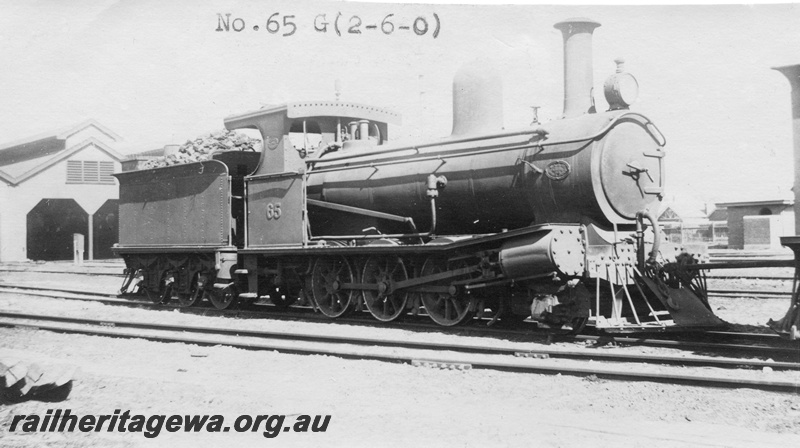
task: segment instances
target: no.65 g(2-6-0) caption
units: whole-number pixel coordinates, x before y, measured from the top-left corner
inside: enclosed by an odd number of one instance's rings
[[[257,32],[265,31],[270,34],[286,37],[294,35],[304,27],[313,28],[316,33],[331,34],[335,33],[339,37],[349,34],[354,35],[381,33],[386,35],[403,34],[419,36],[431,35],[434,39],[438,37],[441,29],[441,21],[439,15],[433,12],[431,18],[423,15],[412,18],[397,16],[393,12],[375,20],[362,19],[360,15],[346,15],[340,12],[333,14],[318,13],[313,20],[300,18],[295,15],[276,12],[267,17],[266,21],[260,20],[251,25],[242,17],[236,17],[229,13],[217,13],[217,32],[241,32],[247,29]]]

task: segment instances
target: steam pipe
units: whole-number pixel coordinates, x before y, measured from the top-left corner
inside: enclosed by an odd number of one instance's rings
[[[660,229],[657,219],[653,213],[647,210],[637,212],[636,217],[637,224],[636,230],[637,236],[641,238],[641,248],[639,251],[639,257],[640,269],[644,268],[642,259],[643,259],[644,238],[643,237],[643,220],[646,219],[650,222],[653,229],[654,238],[652,250],[649,255],[646,261],[647,264],[655,264],[660,248],[660,242],[661,238]]]
[[[554,27],[562,32],[564,47],[564,112],[562,118],[569,118],[595,112],[594,101],[592,94],[593,86],[592,39],[593,30],[602,24],[586,18],[573,18],[555,24]]]
[[[387,239],[392,238],[396,239],[409,238],[425,238],[435,236],[435,231],[437,223],[436,210],[436,201],[435,197],[431,197],[429,202],[432,214],[430,228],[428,232],[416,233],[394,234],[358,235],[338,235],[310,236],[309,239],[313,241],[320,240],[358,240],[381,239]],[[412,219],[410,224],[415,228]]]
[[[343,239],[356,240],[394,238],[425,238],[435,236],[435,232],[437,224],[437,214],[436,199],[439,195],[439,191],[445,187],[447,183],[447,178],[443,176],[437,176],[432,174],[427,177],[427,194],[429,200],[431,212],[431,222],[429,230],[423,233],[397,234],[361,235],[320,236],[310,236],[311,240]],[[415,230],[417,229],[412,220],[408,217],[408,221]],[[321,201],[313,201],[319,205]],[[339,205],[333,204],[337,207],[343,207]],[[390,215],[382,214],[388,216]]]
[[[545,139],[550,132],[541,127],[536,128],[513,131],[451,139],[427,143],[419,145],[398,147],[389,149],[382,149],[370,151],[365,151],[352,154],[347,154],[324,158],[306,159],[306,165],[312,165],[321,162],[332,162],[375,155],[384,155],[404,151],[413,150],[419,152],[420,149],[438,146],[452,145],[462,143],[474,142],[499,138],[519,136],[532,134],[530,141]],[[593,138],[592,136],[580,140],[589,140]],[[558,142],[554,144],[560,144],[563,142]]]
[[[795,200],[794,204],[795,220],[795,235],[800,235],[800,64],[772,68],[780,72],[789,80],[791,87],[791,95],[793,134],[794,162],[794,189]]]

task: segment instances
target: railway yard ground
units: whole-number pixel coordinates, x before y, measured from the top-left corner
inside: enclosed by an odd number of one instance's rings
[[[566,374],[570,368],[588,366],[670,375],[711,376],[741,380],[800,384],[800,369],[727,368],[630,362],[622,364],[564,358],[513,358],[518,362],[552,369],[550,374],[463,367],[462,363],[405,363],[301,353],[309,342],[283,338],[281,350],[254,350],[264,341],[254,335],[207,336],[206,344],[154,340],[174,332],[150,329],[150,339],[123,337],[121,326],[100,325],[107,333],[120,332],[120,337],[49,331],[41,325],[0,326],[0,357],[22,359],[49,369],[77,368],[73,390],[66,402],[0,402],[0,443],[3,447],[28,446],[112,447],[137,446],[436,446],[557,446],[686,446],[797,446],[800,442],[800,391],[762,390],[751,387],[706,387],[683,382],[610,379],[606,374]],[[121,284],[121,262],[93,262],[77,268],[67,262],[0,264],[0,312],[38,314],[98,319],[107,322],[123,321],[321,335],[357,338],[380,338],[408,342],[476,345],[517,350],[583,351],[624,355],[722,358],[730,355],[697,349],[602,342],[592,339],[556,340],[552,342],[515,333],[444,332],[393,325],[383,326],[227,315],[186,313],[171,307],[129,307],[88,300],[29,295],[6,287],[17,285],[92,291],[114,295]],[[111,414],[117,409],[143,415],[221,414],[230,422],[240,414],[331,415],[327,432],[282,433],[270,440],[260,432],[194,433],[161,431],[157,438],[145,438],[142,433],[97,432],[31,433],[9,430],[13,415],[45,414],[48,409],[70,409],[73,414]],[[709,290],[742,291],[709,297],[713,310],[737,331],[767,334],[766,321],[784,316],[790,297],[763,298],[765,292],[785,293],[791,291],[793,270],[786,268],[710,271]],[[446,361],[462,355],[447,352],[415,351],[405,347],[374,347],[357,348],[384,356],[405,356]],[[787,345],[793,352],[774,361],[800,363],[800,345]],[[471,354],[476,364],[499,355]],[[343,345],[329,341],[322,346],[338,350]]]

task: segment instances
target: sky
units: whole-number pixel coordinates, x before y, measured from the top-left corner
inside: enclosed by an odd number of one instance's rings
[[[158,1],[142,0],[0,1],[0,144],[94,118],[124,138],[122,153],[132,153],[179,143],[222,128],[224,117],[283,102],[335,98],[334,83],[339,79],[342,100],[387,107],[403,115],[403,126],[390,128],[391,139],[428,140],[449,136],[452,125],[452,78],[461,66],[479,59],[503,79],[504,121],[506,129],[528,126],[532,117],[530,106],[539,106],[542,122],[559,118],[563,105],[561,33],[551,25],[571,17],[588,17],[603,24],[594,33],[594,82],[598,109],[606,109],[601,85],[615,69],[614,59],[621,56],[640,84],[640,97],[631,109],[651,118],[667,138],[667,200],[693,204],[791,197],[793,178],[789,81],[770,67],[800,63],[800,4],[655,6],[623,5],[608,6],[470,5],[287,1],[192,0]],[[216,31],[226,14],[231,14],[231,31]],[[385,35],[380,25],[389,14],[395,30]],[[360,20],[359,35],[346,32]],[[333,27],[338,16],[341,37]],[[439,33],[433,36],[438,17]]]

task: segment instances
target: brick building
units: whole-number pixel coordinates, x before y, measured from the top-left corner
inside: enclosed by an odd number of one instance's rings
[[[793,207],[794,201],[790,199],[741,202],[732,202],[715,204],[719,208],[727,209],[728,235],[728,247],[734,249],[756,250],[767,249],[781,249],[779,236],[794,235],[794,211]]]

